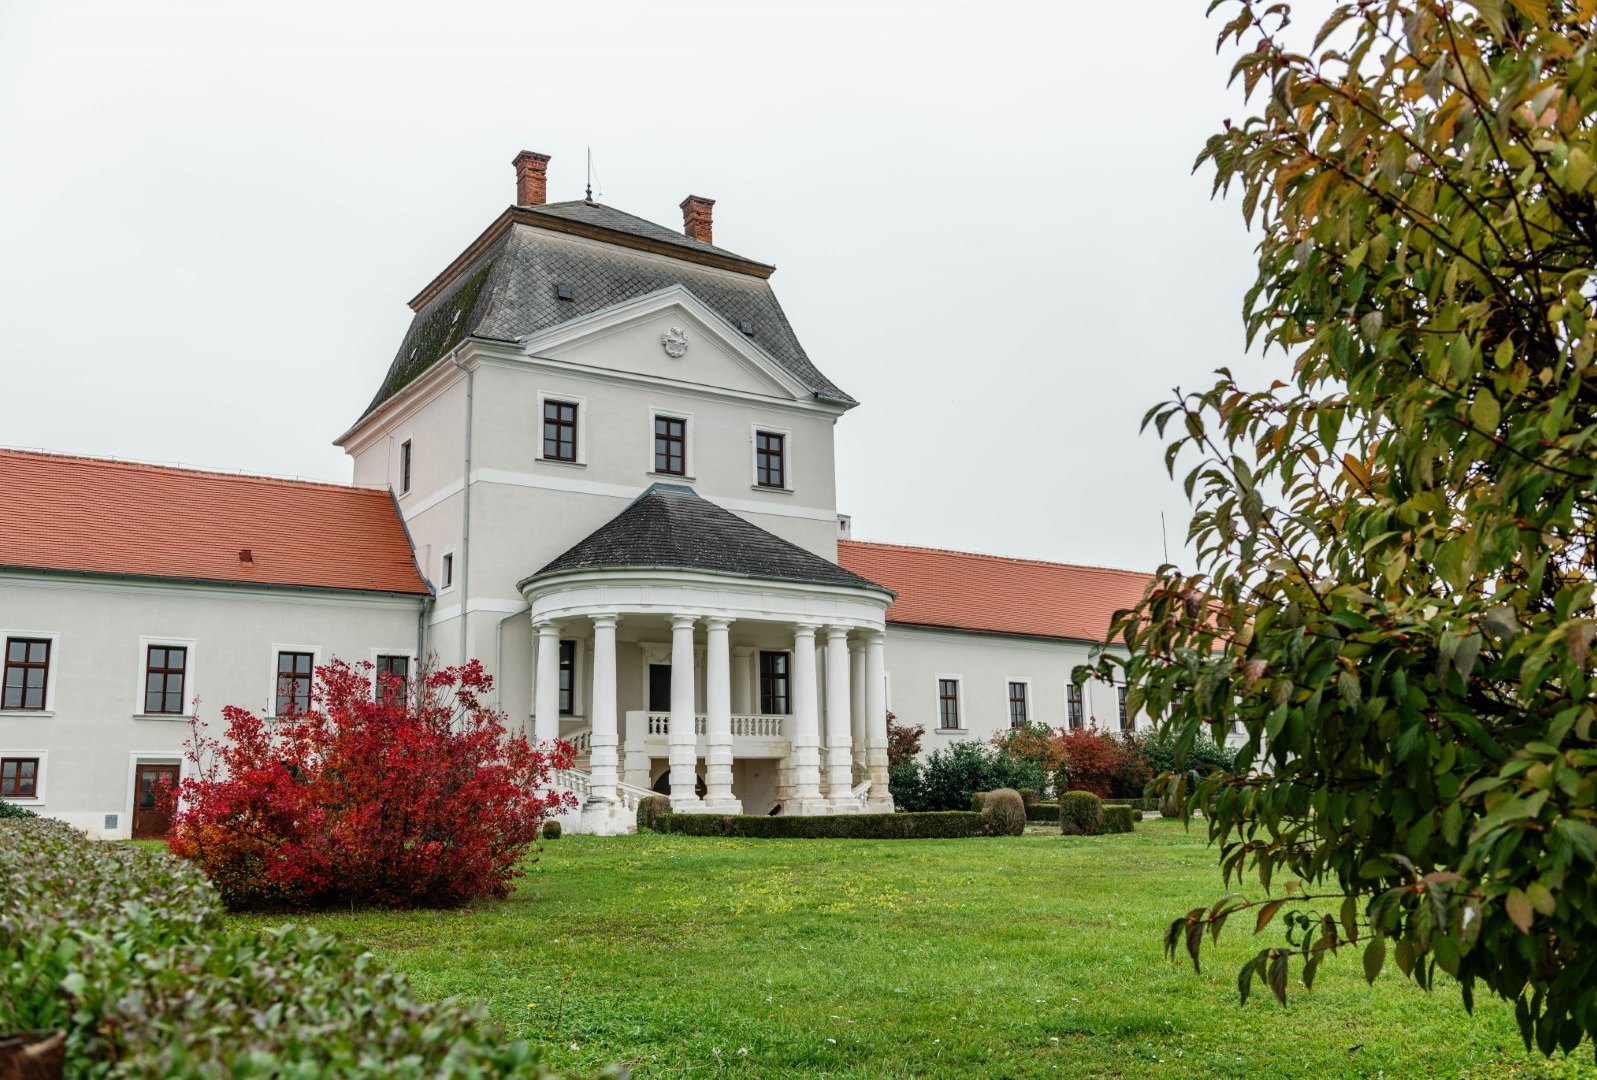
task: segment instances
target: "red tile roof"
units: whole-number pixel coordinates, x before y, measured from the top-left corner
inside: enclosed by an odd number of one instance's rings
[[[889,623],[1103,642],[1114,612],[1137,604],[1151,576],[1140,572],[1036,561],[918,547],[842,540],[838,542],[838,562],[847,569],[898,593],[886,616]]]
[[[0,448],[0,566],[286,586],[422,594],[428,591],[392,497],[385,491]]]

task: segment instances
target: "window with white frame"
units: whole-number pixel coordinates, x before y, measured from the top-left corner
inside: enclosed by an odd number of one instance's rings
[[[411,490],[412,470],[412,442],[407,439],[400,445],[399,482],[399,490],[401,494],[406,494]]]
[[[6,638],[3,674],[3,681],[0,685],[0,709],[22,711],[45,711],[47,707],[50,675],[50,666],[53,642],[47,637],[14,636]]]
[[[0,760],[0,798],[15,799],[38,799],[41,771],[41,759],[36,756],[2,756]]]
[[[453,575],[454,557],[452,552],[446,552],[441,556],[440,571],[440,580],[439,585],[440,589],[447,589],[453,587]]]
[[[399,700],[403,700],[410,673],[410,656],[406,654],[377,654],[374,666],[374,692],[375,700],[380,703],[386,702],[391,694],[398,695]]]
[[[685,418],[660,414],[656,414],[653,419],[653,471],[662,475],[687,476],[687,431],[688,423]]]
[[[938,677],[938,706],[939,728],[943,730],[956,730],[961,728],[960,692],[960,682],[958,678]]]
[[[546,460],[573,464],[579,461],[579,406],[577,402],[547,399],[543,401],[542,457]]]
[[[755,481],[757,486],[765,488],[786,489],[788,484],[787,448],[786,435],[780,432],[755,430]]]
[[[283,716],[306,712],[310,709],[315,660],[313,652],[281,650],[277,653],[275,702],[274,715]]]
[[[1008,682],[1008,712],[1011,729],[1026,727],[1030,723],[1029,700],[1029,683],[1023,680],[1013,680]]]
[[[149,715],[182,715],[184,708],[189,662],[189,647],[182,645],[155,643],[147,645],[145,653],[145,673],[142,712]]]

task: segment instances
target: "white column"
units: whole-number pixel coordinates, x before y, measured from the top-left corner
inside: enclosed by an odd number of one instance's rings
[[[670,796],[673,811],[694,811],[702,808],[696,789],[696,766],[694,628],[696,621],[695,616],[672,616],[672,650],[671,705],[668,734],[669,748]]]
[[[790,754],[793,765],[793,794],[788,812],[799,815],[827,814],[828,807],[820,792],[819,749],[819,718],[815,642],[816,625],[802,623],[795,626],[794,667],[792,690],[793,728]]]
[[[871,787],[867,795],[867,810],[890,813],[894,807],[889,788],[886,690],[885,679],[885,635],[879,631],[865,632],[865,670],[864,683],[866,750],[866,765]]]
[[[591,721],[590,756],[591,785],[589,803],[611,803],[616,797],[618,748],[616,656],[616,629],[618,617],[614,615],[598,615],[593,618],[594,644],[592,661],[593,679],[589,705]]]
[[[552,621],[544,621],[535,624],[537,644],[537,674],[535,692],[534,743],[543,743],[555,740],[559,735],[559,625]]]
[[[847,627],[832,626],[826,629],[826,690],[828,785],[830,800],[836,810],[845,812],[854,809],[851,792],[853,781],[850,658]]]
[[[732,663],[731,687],[732,697],[732,709],[735,714],[746,716],[754,713],[753,690],[754,679],[751,669],[751,663],[755,650],[749,646],[738,646],[731,649]]]
[[[859,634],[850,643],[851,707],[851,740],[854,783],[858,784],[866,778],[866,751],[867,741],[865,728],[864,647],[863,639]]]
[[[730,619],[712,617],[706,620],[706,784],[705,809],[713,813],[741,814],[741,802],[733,795],[732,693],[729,636]]]

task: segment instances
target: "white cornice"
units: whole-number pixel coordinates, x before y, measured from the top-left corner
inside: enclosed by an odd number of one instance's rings
[[[315,605],[416,608],[426,597],[418,595],[326,589],[306,586],[264,586],[251,583],[232,584],[161,578],[43,571],[39,572],[0,569],[0,585],[48,589],[149,594],[197,598],[237,597],[286,603]]]

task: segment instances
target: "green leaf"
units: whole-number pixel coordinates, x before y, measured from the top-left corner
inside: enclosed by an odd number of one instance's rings
[[[1469,414],[1471,424],[1481,431],[1490,434],[1495,434],[1501,416],[1501,407],[1495,396],[1489,391],[1483,389],[1477,393],[1470,407]]]
[[[1384,935],[1378,934],[1372,936],[1364,951],[1363,958],[1363,969],[1367,983],[1372,984],[1378,976],[1385,962],[1386,949]]]
[[[1516,887],[1510,890],[1506,899],[1506,911],[1513,923],[1523,933],[1529,933],[1534,919],[1534,909],[1529,899],[1523,891]]]

